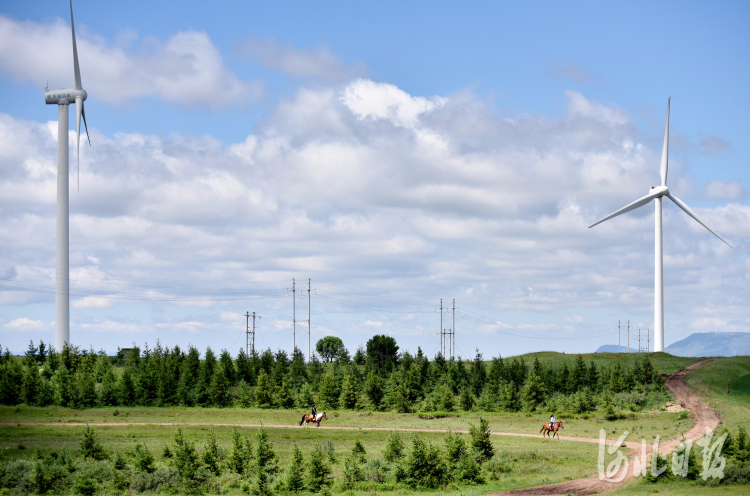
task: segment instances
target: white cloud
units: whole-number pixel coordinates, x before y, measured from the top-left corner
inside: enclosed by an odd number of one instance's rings
[[[41,321],[22,317],[13,320],[7,323],[4,327],[9,330],[20,331],[31,331],[38,330],[44,327],[45,323]]]
[[[76,309],[104,308],[112,306],[113,300],[109,298],[94,296],[88,296],[86,297],[71,301],[71,306]]]
[[[277,69],[286,74],[293,77],[308,77],[317,78],[328,81],[343,81],[365,76],[369,73],[369,69],[362,63],[356,62],[350,66],[346,65],[337,55],[333,54],[326,45],[313,50],[307,50],[295,49],[292,45],[282,46],[274,39],[261,40],[249,37],[246,41],[236,46],[235,50],[242,55],[256,58],[264,65]]]
[[[433,333],[440,320],[433,310],[440,297],[488,310],[482,326],[461,313],[455,326],[470,337],[472,332],[514,333],[538,338],[575,328],[574,333],[616,315],[647,322],[653,306],[653,208],[643,208],[588,230],[588,224],[645,194],[649,178],[657,177],[660,151],[647,145],[627,113],[568,91],[569,115],[555,119],[533,114],[501,119],[488,104],[465,94],[427,98],[406,93],[397,86],[359,79],[342,87],[303,88],[283,102],[251,135],[227,146],[213,138],[184,135],[161,137],[126,132],[109,138],[92,129],[97,145],[86,150],[81,163],[82,190],[71,196],[71,272],[77,286],[92,297],[75,300],[72,331],[139,328],[142,335],[241,342],[245,311],[262,314],[261,328],[275,334],[269,345],[291,349],[291,298],[285,296],[292,278],[311,278],[319,294],[312,296],[312,340],[329,332],[360,341],[362,333],[385,330],[408,341],[415,331]],[[14,291],[22,284],[54,289],[56,139],[47,123],[25,122],[0,113],[0,258],[45,269],[19,270],[0,289],[0,303],[51,305],[52,293]],[[700,307],[716,308],[713,317],[745,318],[747,303],[743,299],[750,275],[745,239],[750,237],[750,206],[731,200],[722,206],[698,209],[702,219],[739,245],[734,253],[670,204],[665,207],[665,297],[669,329],[688,329]],[[107,294],[128,297],[105,312],[122,317],[137,307],[139,322],[111,319],[77,324],[98,310],[88,305]],[[678,159],[671,161],[673,192],[682,197],[683,183],[691,178]],[[306,316],[306,299],[297,299],[299,313]],[[397,318],[403,311],[418,316],[413,320]],[[325,289],[323,282],[350,289]]]
[[[89,94],[100,100],[116,104],[142,97],[159,98],[179,106],[192,107],[201,105],[213,108],[247,104],[265,98],[265,93],[261,83],[241,80],[225,66],[220,53],[205,32],[193,31],[181,31],[164,41],[147,37],[136,52],[120,46],[110,46],[103,38],[88,34],[79,21],[76,35],[82,83]],[[29,21],[20,21],[0,15],[0,70],[18,81],[28,81],[40,85],[49,80],[52,89],[62,87],[68,88],[73,86],[71,30],[68,23],[60,19],[50,23],[37,23]]]
[[[745,197],[746,193],[740,181],[736,179],[726,183],[718,179],[712,179],[706,184],[705,193],[706,200],[737,200]]]

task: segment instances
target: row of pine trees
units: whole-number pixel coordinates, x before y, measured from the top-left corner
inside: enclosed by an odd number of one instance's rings
[[[468,410],[483,411],[535,411],[546,405],[581,413],[595,409],[598,397],[606,399],[627,391],[663,391],[662,381],[647,357],[636,359],[632,368],[624,368],[618,363],[612,366],[598,366],[592,361],[586,364],[581,356],[562,361],[558,366],[546,366],[537,359],[528,365],[522,358],[484,360],[478,349],[474,360],[446,360],[439,354],[430,361],[419,348],[415,356],[407,352],[399,353],[393,337],[376,336],[351,359],[346,351],[329,356],[322,363],[315,354],[308,364],[299,348],[290,356],[283,350],[246,354],[242,348],[234,358],[226,349],[217,355],[209,346],[202,355],[195,347],[136,347],[113,356],[67,346],[58,353],[41,343],[37,346],[32,342],[23,358],[11,356],[7,349],[0,357],[0,405],[53,405],[75,408],[130,406],[174,406],[290,408],[308,409],[315,403],[319,409],[367,409],[403,412]]]

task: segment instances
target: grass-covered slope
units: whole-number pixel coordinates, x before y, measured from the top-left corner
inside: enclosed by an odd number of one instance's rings
[[[750,357],[746,356],[719,358],[689,373],[686,378],[688,384],[694,392],[708,401],[709,405],[719,410],[725,425],[734,431],[738,426],[743,426],[746,430],[750,430],[750,397],[747,392],[748,382],[746,377],[750,372]],[[739,389],[734,389],[734,384],[738,384]],[[731,388],[732,392],[728,392]]]

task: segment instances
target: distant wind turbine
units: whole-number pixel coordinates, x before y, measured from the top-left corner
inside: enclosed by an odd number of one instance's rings
[[[69,114],[68,109],[69,104],[75,103],[76,107],[77,127],[77,145],[78,149],[77,166],[79,166],[80,150],[80,122],[82,117],[90,145],[83,102],[87,99],[87,92],[82,88],[73,19],[72,0],[70,0],[71,25],[75,84],[74,89],[64,89],[52,91],[45,87],[45,103],[58,105],[58,149],[56,249],[55,333],[55,350],[60,351],[69,342],[69,158],[68,135]]]
[[[640,207],[647,204],[652,200],[655,200],[655,287],[654,302],[655,352],[664,352],[664,316],[663,293],[663,258],[662,235],[662,197],[666,196],[681,209],[701,225],[728,245],[733,248],[735,247],[707,225],[691,208],[678,198],[671,194],[667,186],[668,158],[670,97],[668,101],[668,107],[660,170],[661,180],[661,186],[652,187],[649,194],[633,202],[589,226],[591,228],[607,220]]]

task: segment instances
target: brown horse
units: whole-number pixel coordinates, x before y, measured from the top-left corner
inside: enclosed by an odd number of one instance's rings
[[[327,419],[326,412],[316,414],[314,417],[312,414],[307,414],[303,415],[300,425],[301,426],[304,424],[306,428],[310,422],[316,422],[318,428],[322,420]]]
[[[544,432],[543,437],[548,437],[550,432],[553,432],[552,438],[557,436],[559,440],[558,429],[564,428],[562,421],[556,421],[554,429],[551,428],[550,423],[544,424],[540,432],[540,433]]]

